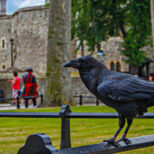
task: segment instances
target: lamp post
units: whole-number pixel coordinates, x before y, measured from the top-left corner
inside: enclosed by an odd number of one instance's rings
[[[103,50],[101,49],[98,53],[97,55],[98,59],[100,62],[104,62],[104,58],[105,56]]]
[[[12,39],[10,39],[11,47],[11,54],[10,52],[11,56],[11,67],[13,67],[13,50],[14,40]]]

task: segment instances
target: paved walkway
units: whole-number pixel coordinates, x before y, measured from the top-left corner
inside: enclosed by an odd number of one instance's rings
[[[7,104],[0,103],[0,110],[16,110],[17,108],[15,105]],[[95,103],[91,104],[93,103],[89,104],[87,103],[86,105],[86,103],[81,106],[96,106],[96,104]],[[37,108],[39,105],[39,103],[37,107],[33,107],[33,105],[34,104],[30,103],[29,108]],[[24,104],[20,104],[20,109],[25,109],[25,108]],[[99,106],[104,106],[104,104],[102,103],[100,103]],[[77,106],[80,106],[78,103]]]
[[[14,105],[8,104],[0,104],[0,110],[16,110],[18,108]],[[20,109],[24,109],[25,108],[24,104],[21,104],[20,107]],[[30,103],[29,108],[34,108],[32,104],[31,105]]]

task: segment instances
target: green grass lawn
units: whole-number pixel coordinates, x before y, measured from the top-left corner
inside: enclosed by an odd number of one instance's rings
[[[60,145],[61,122],[60,118],[32,118],[0,118],[0,154],[16,154],[20,147],[24,145],[25,141],[29,135],[37,133],[44,133],[50,137],[54,146],[59,149]],[[88,119],[71,119],[71,139],[72,147],[100,143],[105,139],[111,138],[116,131],[118,127],[118,119]],[[154,119],[135,119],[131,128],[128,134],[128,138],[142,136],[146,135],[150,135],[154,133]],[[81,106],[79,107],[71,107],[71,112],[115,112],[114,110],[108,107],[104,106]],[[7,110],[7,112],[60,112],[60,107],[56,108],[45,108],[33,109],[11,110]],[[125,154],[150,154],[154,153],[154,147],[142,148],[144,149],[135,150],[127,152],[122,152]],[[149,112],[154,112],[154,107],[149,109]],[[122,134],[122,132],[120,133],[119,138]]]

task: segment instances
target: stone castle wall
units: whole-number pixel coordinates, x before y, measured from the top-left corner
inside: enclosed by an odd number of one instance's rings
[[[7,79],[4,79],[0,80],[0,86],[1,86],[0,90],[3,90],[4,94],[4,97],[11,98],[12,96],[12,88],[11,83],[6,80]],[[6,100],[5,102],[7,102]]]
[[[14,40],[13,54],[14,56],[14,66],[22,70],[24,70],[28,67],[32,67],[37,78],[38,83],[39,87],[39,92],[40,94],[44,93],[45,80],[44,75],[45,77],[46,63],[47,46],[48,28],[48,19],[49,13],[48,8],[46,8],[42,6],[39,6],[35,7],[30,7],[21,9],[17,11],[11,16],[0,16],[0,71],[4,70],[7,68],[11,66],[11,48],[10,39],[13,38]],[[7,80],[13,77],[11,73],[2,73],[0,78],[0,90],[4,90],[5,97],[11,97],[12,95],[11,84],[8,84]],[[5,47],[3,49],[2,46],[2,41],[4,40]],[[21,73],[19,73],[19,77],[21,77]]]
[[[33,70],[39,74],[43,74],[44,75],[46,68],[46,59],[47,49],[48,19],[48,9],[47,9],[43,7],[36,7],[34,8],[30,8],[18,10],[18,11],[14,13],[12,23],[12,28],[14,41],[15,67],[22,69],[29,67],[31,67],[35,69]]]
[[[48,8],[46,8],[42,6],[39,6],[35,7],[30,7],[21,9],[17,11],[11,16],[0,16],[0,71],[5,69],[11,66],[11,58],[10,54],[11,52],[11,48],[10,39],[13,38],[14,40],[14,46],[13,50],[14,60],[14,66],[22,70],[23,70],[28,67],[33,67],[35,72],[40,76],[44,76],[46,68],[46,58],[47,48],[48,26],[48,19],[49,13]],[[3,49],[2,45],[2,41],[4,41],[5,46]]]
[[[11,65],[10,62],[10,43],[9,39],[10,40],[12,36],[12,18],[9,16],[0,16],[0,70],[2,70]]]
[[[50,3],[50,0],[45,0],[46,3]]]
[[[151,59],[154,60],[154,48],[153,48],[149,46],[145,47],[144,46],[143,50],[146,51],[146,56]],[[150,71],[149,69],[150,73],[154,73],[154,63],[150,63],[150,69],[149,67]]]
[[[6,15],[6,0],[0,0],[0,15]]]
[[[116,66],[117,61],[118,62],[120,62],[121,70],[121,72],[126,72],[130,71],[128,69],[128,64],[126,64],[123,60],[122,61],[123,57],[120,52],[119,49],[119,48],[121,45],[121,44],[123,41],[121,37],[113,37],[109,38],[107,41],[103,41],[101,45],[102,48],[104,52],[105,56],[104,60],[104,64],[110,69],[110,65],[112,61]],[[116,69],[115,70],[116,72]]]

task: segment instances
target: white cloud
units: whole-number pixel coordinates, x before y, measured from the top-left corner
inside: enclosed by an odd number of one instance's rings
[[[19,3],[18,4],[19,8],[31,6],[34,6],[41,5],[45,4],[45,0],[25,0]]]

